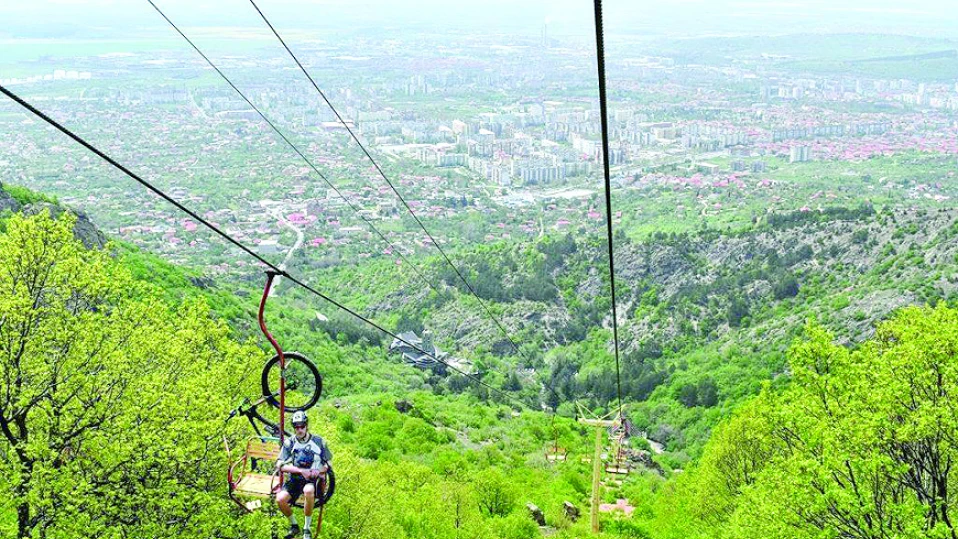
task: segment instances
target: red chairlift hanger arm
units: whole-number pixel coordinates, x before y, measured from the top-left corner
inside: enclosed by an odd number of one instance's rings
[[[280,380],[279,384],[280,394],[279,421],[279,437],[280,447],[282,448],[284,443],[285,413],[285,359],[283,351],[278,343],[271,334],[267,328],[264,318],[264,313],[266,302],[268,298],[274,278],[281,273],[272,270],[266,270],[267,280],[259,307],[258,320],[261,330],[276,351],[279,358],[280,372]],[[280,469],[279,478],[281,486],[283,482],[283,473]]]

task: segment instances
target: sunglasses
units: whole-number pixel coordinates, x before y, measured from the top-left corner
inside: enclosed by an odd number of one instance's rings
[[[293,428],[296,429],[302,428],[306,428],[308,426],[305,424],[293,424]]]

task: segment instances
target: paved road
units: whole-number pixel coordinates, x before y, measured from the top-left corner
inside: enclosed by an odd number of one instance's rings
[[[304,234],[301,229],[289,222],[285,217],[280,209],[274,207],[269,210],[271,214],[277,218],[282,224],[296,233],[297,239],[286,255],[283,261],[279,266],[281,270],[285,271],[288,264],[296,250],[302,247],[304,243]],[[277,276],[274,281],[273,292],[277,289],[281,277]]]

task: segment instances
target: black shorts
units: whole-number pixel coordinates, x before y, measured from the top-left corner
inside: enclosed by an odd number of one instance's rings
[[[283,489],[288,492],[291,498],[291,503],[296,503],[297,500],[303,492],[304,487],[308,484],[312,484],[314,487],[314,492],[319,492],[318,484],[318,480],[308,480],[299,474],[290,474],[288,479],[284,482]]]

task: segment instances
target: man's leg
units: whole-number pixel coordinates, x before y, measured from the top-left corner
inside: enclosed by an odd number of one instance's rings
[[[314,505],[315,495],[315,483],[310,483],[305,485],[303,489],[303,494],[305,498],[304,506],[304,516],[310,517],[312,513]]]
[[[292,516],[292,509],[290,505],[290,495],[287,490],[284,489],[279,492],[276,498],[277,504],[282,514],[288,518]]]
[[[303,494],[305,498],[304,504],[305,528],[304,537],[309,537],[311,534],[311,518],[314,505],[315,493],[315,483],[311,482],[303,487]]]
[[[290,523],[290,532],[284,537],[289,538],[298,537],[300,530],[291,506],[291,501],[292,497],[288,490],[284,489],[277,494],[276,500],[282,514],[288,518]]]

